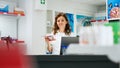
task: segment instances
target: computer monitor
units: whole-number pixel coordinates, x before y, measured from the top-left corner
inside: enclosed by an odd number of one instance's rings
[[[62,37],[61,40],[61,46],[60,55],[64,55],[63,54],[66,50],[70,43],[71,44],[78,44],[79,42],[79,37]]]

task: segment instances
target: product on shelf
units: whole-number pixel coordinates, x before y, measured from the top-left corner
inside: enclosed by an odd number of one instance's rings
[[[113,35],[114,39],[114,44],[120,44],[120,22],[114,21],[115,22],[106,23],[105,26],[112,26],[112,28],[114,36]]]
[[[0,3],[0,12],[8,12],[9,10],[8,11],[9,7],[8,4],[2,3]]]
[[[19,8],[15,8],[14,11],[14,13],[19,14],[24,14],[24,10]]]
[[[20,16],[24,16],[24,10],[20,8],[17,7],[17,2],[16,1],[10,2],[12,1],[0,1],[0,14],[3,15],[11,15]]]
[[[80,44],[94,45],[107,46],[112,46],[114,44],[113,41],[113,36],[112,27],[108,26],[100,25],[93,25],[95,26],[84,27],[83,26],[80,30],[79,36],[80,34]]]
[[[118,0],[107,0],[107,13],[108,19],[111,19],[120,18],[120,1]]]

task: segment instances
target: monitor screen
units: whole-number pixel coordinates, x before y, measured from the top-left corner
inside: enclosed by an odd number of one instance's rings
[[[70,44],[78,44],[79,42],[79,37],[62,37],[61,40],[61,46],[60,55],[64,55],[62,54],[66,52],[65,51]]]

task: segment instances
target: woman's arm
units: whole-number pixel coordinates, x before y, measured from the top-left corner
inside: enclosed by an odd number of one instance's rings
[[[53,48],[51,44],[50,45],[50,41],[48,37],[46,36],[45,35],[45,40],[47,44],[47,50],[50,52],[52,52]]]

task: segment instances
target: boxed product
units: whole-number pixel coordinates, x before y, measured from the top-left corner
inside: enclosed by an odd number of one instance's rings
[[[11,1],[13,2],[4,1],[0,1],[0,12],[14,12],[14,8],[16,7],[16,2]]]
[[[0,1],[0,12],[8,12],[9,11],[9,7],[7,3]]]
[[[107,26],[112,26],[113,34],[114,40],[114,44],[120,44],[120,21],[113,21],[115,22],[110,22],[104,25]]]
[[[24,14],[24,10],[20,8],[14,8],[14,13],[19,14]]]
[[[107,11],[108,15],[108,19],[119,18],[120,18],[120,1],[118,0],[108,0],[107,3],[108,8]]]

